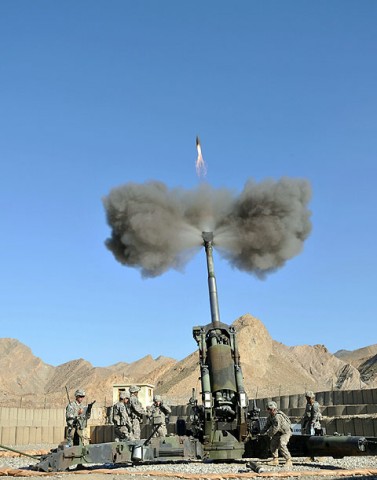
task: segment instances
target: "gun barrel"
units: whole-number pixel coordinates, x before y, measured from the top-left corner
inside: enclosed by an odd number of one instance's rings
[[[220,319],[217,290],[216,279],[214,271],[213,252],[213,232],[202,232],[202,238],[203,238],[206,255],[207,262],[208,280],[209,294],[211,314],[212,324],[215,326],[220,323]]]
[[[42,456],[40,455],[31,455],[16,449],[0,444],[0,448],[13,452],[17,453],[24,456],[34,459],[38,459]]]
[[[335,457],[365,455],[366,450],[368,449],[368,441],[365,437],[355,436],[310,436],[307,443],[308,449],[313,456],[320,456],[326,454],[331,455]]]

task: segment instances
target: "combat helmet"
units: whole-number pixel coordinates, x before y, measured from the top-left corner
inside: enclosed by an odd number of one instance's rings
[[[271,401],[267,403],[266,409],[272,409],[276,410],[277,408],[277,403],[273,401]]]
[[[119,395],[119,399],[122,400],[127,399],[125,398],[129,398],[129,393],[126,391],[121,391]]]
[[[159,395],[155,395],[153,399],[154,402],[160,402],[162,401],[162,397]]]
[[[140,387],[136,386],[137,385],[133,385],[129,387],[129,392],[131,393],[135,393],[140,391]]]
[[[311,391],[306,391],[305,393],[305,397],[309,398],[313,398],[313,399],[315,398],[315,394]]]
[[[82,389],[77,389],[75,392],[75,397],[85,397],[86,395],[85,391]]]

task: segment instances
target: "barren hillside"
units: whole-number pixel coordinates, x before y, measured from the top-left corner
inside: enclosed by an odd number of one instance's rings
[[[358,369],[360,372],[361,377],[363,381],[367,383],[370,388],[375,387],[377,387],[377,355],[374,355],[374,356],[367,359],[361,364],[360,365]]]
[[[351,364],[357,368],[364,362],[368,359],[376,355],[377,355],[377,344],[367,346],[353,351],[345,350],[340,350],[334,353],[334,356],[338,358],[347,363]]]
[[[45,386],[53,376],[55,369],[53,366],[46,364],[39,358],[33,355],[31,349],[15,339],[3,338],[0,341],[0,400],[2,403],[7,402],[8,397],[16,394],[19,396],[30,394],[38,395],[39,393],[44,391]]]
[[[105,368],[92,366],[89,362],[83,359],[73,360],[57,367],[46,364],[40,359],[34,356],[29,348],[17,340],[4,338],[0,342],[0,405],[47,406],[61,406],[67,402],[65,387],[67,386],[71,396],[76,388],[81,387],[86,389],[88,399],[96,399],[99,404],[110,404],[112,397],[112,384],[117,383],[150,383],[156,385],[156,392],[169,399],[172,404],[186,403],[191,396],[193,387],[200,393],[200,378],[198,353],[194,352],[179,362],[173,359],[161,356],[155,359],[148,355],[130,364],[120,362]],[[262,322],[251,315],[245,314],[233,323],[236,329],[246,390],[250,398],[299,393],[307,389],[318,391],[332,389],[351,389],[377,386],[377,344],[351,352],[342,350],[333,355],[322,345],[288,347],[272,339]]]

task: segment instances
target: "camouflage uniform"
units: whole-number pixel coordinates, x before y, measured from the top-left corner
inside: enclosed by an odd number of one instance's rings
[[[76,400],[69,403],[66,408],[67,437],[66,439],[69,446],[76,445],[85,445],[89,443],[88,439],[84,436],[84,430],[87,426],[87,421],[90,417],[90,412],[88,412],[87,407],[83,407],[76,398],[81,397],[85,397],[85,392],[82,390],[77,390],[75,393]]]
[[[285,460],[290,463],[291,461],[291,456],[289,451],[287,445],[292,434],[291,427],[291,423],[289,419],[282,411],[278,410],[275,402],[270,402],[267,408],[276,410],[274,414],[270,413],[267,419],[265,427],[261,430],[261,434],[267,433],[270,438],[270,449],[275,462],[278,463],[278,452],[280,451]]]
[[[129,390],[130,392],[130,415],[132,423],[132,431],[133,439],[138,440],[140,439],[141,431],[140,427],[140,423],[142,423],[142,418],[145,413],[141,403],[137,396],[137,392],[141,389],[136,386],[131,386]]]
[[[163,437],[167,436],[166,417],[171,414],[171,409],[166,405],[164,405],[160,396],[155,396],[153,405],[148,410],[147,414],[151,422],[153,429],[157,424],[161,424],[157,430],[153,435],[153,437]]]
[[[307,401],[305,412],[301,420],[301,430],[302,434],[307,434],[309,435],[313,434],[312,429],[314,429],[314,435],[318,436],[322,435],[321,422],[322,416],[320,412],[320,406],[318,402],[314,400],[315,396],[313,392],[306,392],[305,394]]]
[[[120,394],[120,401],[115,404],[113,408],[113,420],[115,432],[115,441],[128,440],[133,440],[132,429],[132,423],[130,417],[129,407],[124,400],[128,398],[129,400],[129,396],[124,395]]]

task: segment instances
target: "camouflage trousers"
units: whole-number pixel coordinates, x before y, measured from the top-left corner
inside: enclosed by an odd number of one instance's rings
[[[138,440],[139,440],[141,435],[140,420],[137,418],[133,418],[132,421],[132,433],[133,439]]]
[[[85,431],[84,429],[80,429],[76,427],[71,426],[67,426],[67,434],[66,438],[68,446],[88,445],[89,443],[89,438],[85,435]]]
[[[283,458],[287,460],[291,458],[290,452],[289,451],[287,445],[291,436],[291,433],[285,433],[287,434],[283,434],[279,435],[280,434],[274,435],[271,439],[270,444],[270,448],[272,455],[274,458],[278,458],[278,454],[280,450],[283,457]]]
[[[129,427],[124,425],[122,426],[115,425],[114,430],[115,435],[115,439],[116,441],[129,440],[133,440],[133,436],[132,432]]]
[[[157,430],[153,435],[154,439],[156,437],[166,437],[167,435],[167,428],[165,423],[163,424],[161,424]],[[155,428],[155,425],[153,425],[152,428]]]

